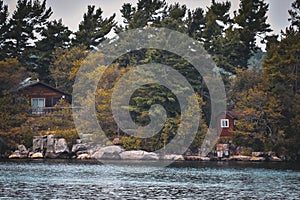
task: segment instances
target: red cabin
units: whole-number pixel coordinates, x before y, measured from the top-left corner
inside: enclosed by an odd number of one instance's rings
[[[218,115],[217,120],[217,125],[218,133],[220,137],[232,137],[233,135],[233,131],[235,127],[236,121],[238,118],[238,114],[233,111],[225,111],[227,112],[222,112],[222,113]]]
[[[45,113],[49,111],[62,99],[64,99],[70,103],[71,101],[71,95],[68,94],[56,88],[42,82],[36,81],[30,81],[25,84],[21,85],[18,89],[18,93],[21,95],[24,95],[30,98],[30,101],[32,109],[32,114],[41,114]]]

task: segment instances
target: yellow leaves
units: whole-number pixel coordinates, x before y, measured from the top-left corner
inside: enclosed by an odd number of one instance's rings
[[[71,71],[69,75],[68,79],[71,80],[75,78],[78,71],[79,71],[81,64],[82,66],[83,60],[81,59],[79,60],[77,60],[73,62],[73,67],[72,65]]]
[[[3,93],[3,90],[10,90],[17,87],[20,82],[24,79],[24,75],[25,69],[20,63],[17,59],[13,58],[9,58],[11,59],[8,59],[0,61],[0,90],[1,90],[0,94]]]

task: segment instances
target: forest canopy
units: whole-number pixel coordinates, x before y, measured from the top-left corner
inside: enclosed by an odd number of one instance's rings
[[[31,121],[26,100],[17,101],[19,106],[11,106],[15,99],[15,90],[18,84],[28,78],[42,81],[71,94],[77,72],[89,53],[97,52],[100,44],[104,41],[110,40],[107,34],[112,33],[116,34],[132,29],[150,27],[162,27],[183,33],[201,43],[214,61],[218,70],[221,74],[226,88],[228,108],[240,114],[232,140],[238,146],[250,147],[255,151],[273,151],[280,155],[289,155],[294,159],[300,152],[300,96],[299,92],[300,40],[300,0],[295,0],[289,9],[290,25],[278,35],[273,35],[267,20],[268,4],[263,0],[240,0],[239,9],[234,11],[234,15],[230,15],[231,1],[221,2],[213,1],[207,9],[203,8],[190,9],[180,3],[168,4],[163,0],[138,0],[136,5],[125,3],[120,9],[123,23],[116,22],[116,14],[104,18],[102,9],[93,5],[88,6],[78,27],[78,31],[73,32],[63,23],[63,19],[52,20],[53,10],[46,5],[46,0],[18,0],[14,11],[9,13],[4,1],[0,0],[0,103],[0,151],[2,152],[18,143],[28,144],[33,135],[43,134],[50,129],[62,133],[70,132],[69,138],[76,138],[70,112],[56,127],[52,117]],[[131,137],[119,131],[110,111],[110,99],[113,87],[122,75],[137,65],[156,62],[163,63],[173,67],[181,73],[188,74],[187,78],[193,85],[201,111],[201,119],[197,136],[190,148],[195,152],[200,147],[210,122],[210,101],[209,92],[202,78],[189,63],[173,54],[155,49],[141,49],[140,51],[128,53],[117,60],[107,70],[104,77],[106,84],[96,90],[96,107],[98,119],[110,139],[122,136],[121,143],[128,149],[142,149],[152,151],[163,146],[167,142],[173,138],[180,122],[180,108],[174,94],[167,89],[157,85],[145,85],[135,92],[130,102],[131,116],[137,124],[144,126],[149,123],[149,108],[154,104],[162,104],[168,112],[168,119],[164,127],[158,135],[148,140],[143,140]],[[45,128],[37,131],[32,128],[34,124]],[[86,73],[87,81],[93,77],[93,73]],[[260,43],[267,47],[262,49]]]

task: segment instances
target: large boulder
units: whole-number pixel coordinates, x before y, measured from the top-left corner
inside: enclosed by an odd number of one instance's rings
[[[265,153],[263,152],[252,152],[252,157],[264,157],[265,155]]]
[[[11,155],[10,154],[8,158],[11,159],[16,159],[27,158],[27,155],[29,154],[23,154],[18,150],[14,151]]]
[[[231,156],[229,159],[229,160],[240,161],[250,161],[251,160],[251,156],[237,155],[233,155],[235,156]]]
[[[125,151],[121,153],[120,154],[121,159],[126,160],[141,160],[144,156],[145,151],[139,150],[133,150],[129,151]]]
[[[116,153],[113,154],[109,153],[104,153],[101,158],[101,159],[112,160],[117,160],[121,159],[120,155]]]
[[[39,136],[35,136],[33,140],[33,145],[32,149],[34,153],[35,152],[43,151],[43,137]]]
[[[8,158],[11,159],[15,159],[26,158],[28,157],[28,153],[29,153],[25,146],[23,145],[18,145],[17,149],[18,148],[19,149],[15,150],[11,155],[10,154]]]
[[[143,158],[143,160],[159,160],[159,155],[157,153],[151,152],[145,152]]]
[[[101,151],[97,151],[91,155],[91,158],[94,159],[102,159],[102,157],[104,154],[105,153]]]
[[[252,156],[250,160],[250,161],[255,162],[259,162],[267,160],[263,157],[256,156]]]
[[[268,158],[268,161],[275,162],[280,162],[283,160],[276,156],[272,156]]]
[[[17,153],[15,152],[11,154],[11,156],[10,154],[8,158],[11,159],[20,159],[21,157],[20,153]]]
[[[90,159],[91,157],[91,155],[87,153],[84,153],[79,155],[78,154],[77,159],[85,160],[86,159]]]
[[[130,151],[125,151],[121,153],[120,154],[120,158],[124,160],[158,160],[159,158],[159,157],[156,153],[143,151],[141,150],[134,150]]]
[[[39,159],[43,158],[43,154],[39,152],[35,152],[37,153],[33,153],[30,157],[30,158],[35,159]]]
[[[53,135],[47,135],[47,140],[46,145],[45,149],[46,147],[46,153],[54,153],[55,145],[55,139]]]
[[[69,149],[66,141],[64,138],[60,138],[56,140],[54,147],[54,152],[57,154],[65,153],[69,153]]]
[[[27,158],[29,152],[28,152],[27,148],[23,145],[18,145],[18,150],[20,154],[20,157],[23,158]]]
[[[23,145],[18,145],[18,149],[20,152],[21,153],[27,154],[28,153],[27,148]]]
[[[74,144],[72,147],[72,151],[71,149],[72,153],[83,152],[87,152],[88,148],[88,145],[83,143],[79,143],[81,144]]]
[[[165,160],[184,160],[184,157],[182,155],[172,154],[166,154],[168,155],[164,155],[162,158]]]
[[[120,146],[114,145],[110,146],[102,147],[102,148],[98,150],[102,152],[103,152],[107,154],[119,154],[125,150]]]
[[[94,151],[91,157],[94,159],[120,159],[120,155],[119,154],[125,150],[120,146],[114,145],[111,146],[108,146],[99,148]]]

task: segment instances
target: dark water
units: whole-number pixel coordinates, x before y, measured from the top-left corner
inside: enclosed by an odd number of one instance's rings
[[[296,163],[254,163],[222,162],[180,162],[168,167],[153,172],[141,174],[126,172],[126,168],[120,171],[113,167],[96,163],[56,161],[36,161],[26,162],[22,161],[6,162],[2,161],[0,164],[0,199],[300,199],[300,166]],[[142,166],[136,166],[137,170]],[[130,166],[131,169],[135,167]]]

